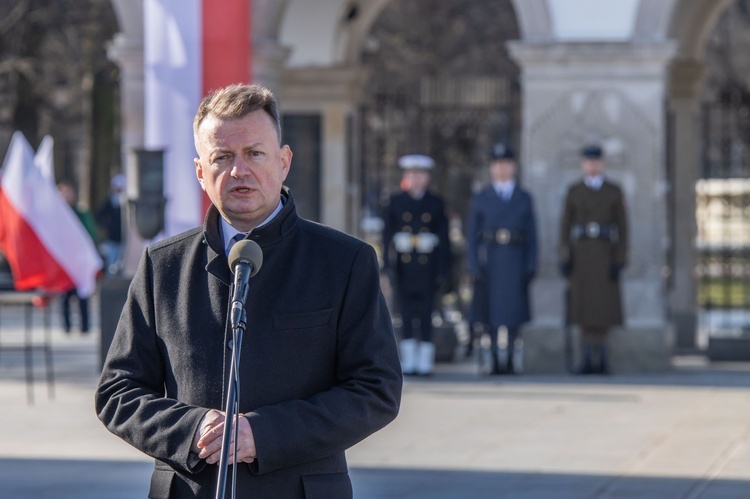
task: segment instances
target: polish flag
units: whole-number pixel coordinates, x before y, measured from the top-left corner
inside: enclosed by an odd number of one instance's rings
[[[102,267],[102,262],[93,242],[80,221],[48,176],[52,169],[51,138],[35,159],[32,148],[20,132],[15,132],[13,136],[0,173],[0,249],[10,264],[16,289],[21,290],[41,289],[47,292],[64,292],[75,287],[79,296],[84,298],[89,296],[95,291],[96,275]]]
[[[208,201],[203,194],[196,177],[193,160],[197,156],[193,141],[192,124],[195,113],[202,98],[218,88],[235,83],[249,83],[251,79],[251,35],[250,22],[251,0],[144,0],[145,133],[144,145],[147,150],[164,150],[164,194],[166,198],[164,236],[174,235],[202,224]]]
[[[34,158],[34,163],[40,170],[42,174],[50,183],[54,185],[56,184],[54,170],[54,159],[53,155],[54,147],[54,141],[52,137],[47,134],[42,140],[38,148]]]

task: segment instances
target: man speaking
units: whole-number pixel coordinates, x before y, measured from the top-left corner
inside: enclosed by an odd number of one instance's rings
[[[193,126],[196,149],[195,169],[199,183],[212,202],[203,226],[147,247],[132,282],[96,393],[96,413],[109,430],[156,461],[149,498],[209,498],[215,493],[225,416],[223,412],[233,345],[229,317],[233,278],[227,259],[231,246],[240,239],[254,240],[262,250],[262,267],[247,285],[246,330],[241,350],[237,453],[228,460],[236,468],[238,497],[269,498],[342,498],[353,497],[344,451],[394,419],[398,413],[403,379],[389,314],[379,286],[379,269],[374,249],[355,238],[298,217],[291,192],[282,185],[291,166],[292,150],[282,143],[278,106],[271,92],[257,85],[233,85],[212,93],[201,102]]]

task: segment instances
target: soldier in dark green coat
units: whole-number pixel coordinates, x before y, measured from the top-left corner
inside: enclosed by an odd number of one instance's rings
[[[604,161],[602,149],[598,146],[589,146],[582,150],[582,166],[584,178],[570,187],[566,198],[561,222],[559,252],[561,271],[569,281],[568,311],[571,324],[580,325],[582,332],[582,363],[579,369],[580,374],[601,373],[608,372],[606,341],[609,328],[623,323],[620,290],[620,274],[627,262],[627,249],[628,233],[622,192],[619,186],[603,178]]]

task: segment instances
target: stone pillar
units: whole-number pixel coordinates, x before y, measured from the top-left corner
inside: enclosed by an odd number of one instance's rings
[[[253,82],[263,85],[275,92],[279,90],[281,72],[290,52],[289,48],[281,46],[278,41],[280,26],[289,0],[251,0],[252,15],[251,19],[252,27],[252,78]]]
[[[322,165],[320,194],[322,202],[321,222],[332,227],[351,233],[357,233],[358,228],[355,224],[359,219],[357,211],[360,205],[356,188],[357,182],[356,173],[350,173],[347,135],[349,118],[353,116],[359,97],[359,92],[363,85],[365,73],[361,67],[330,67],[328,68],[309,68],[287,69],[282,75],[281,90],[281,105],[283,113],[296,113],[313,112],[321,115],[322,123]]]
[[[263,39],[254,39],[253,44],[252,79],[254,83],[260,84],[270,89],[276,93],[280,87],[280,79],[284,64],[290,52],[289,48],[280,46],[275,40]]]
[[[668,367],[672,338],[666,312],[666,298],[663,273],[667,255],[667,222],[664,114],[668,63],[675,51],[673,44],[580,43],[558,44],[513,42],[509,45],[512,56],[521,67],[523,87],[521,180],[534,196],[538,223],[540,255],[539,272],[531,291],[534,318],[526,333],[526,366],[529,371],[561,371],[564,367],[563,353],[564,281],[558,273],[557,251],[562,204],[569,185],[580,178],[579,150],[586,142],[597,141],[603,145],[607,159],[606,174],[623,187],[630,227],[629,265],[623,275],[623,303],[626,322],[624,328],[613,331],[610,338],[612,368],[616,372],[664,369]]]
[[[671,243],[673,255],[673,267],[671,271],[670,306],[672,319],[675,327],[677,349],[694,349],[696,345],[696,310],[697,306],[695,268],[696,260],[695,240],[696,236],[696,202],[695,185],[699,177],[700,165],[700,111],[698,91],[704,72],[704,65],[693,61],[679,61],[672,64],[670,78],[670,111],[672,115],[672,148],[671,155],[674,168],[674,174],[672,186],[674,203],[672,209],[674,217],[673,239]]]
[[[121,147],[122,155],[121,162],[127,178],[135,178],[128,170],[132,162],[128,160],[131,151],[136,148],[142,148],[144,143],[145,102],[144,91],[144,52],[142,8],[141,2],[135,2],[128,8],[121,6],[122,1],[115,3],[123,31],[117,34],[108,48],[108,57],[120,67],[121,123]],[[145,244],[132,223],[126,223],[125,228],[125,252],[123,273],[128,276],[133,276]]]

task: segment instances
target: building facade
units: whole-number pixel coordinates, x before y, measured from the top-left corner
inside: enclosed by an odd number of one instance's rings
[[[252,0],[252,79],[273,89],[280,99],[300,175],[289,179],[308,217],[361,236],[378,197],[395,186],[395,157],[400,153],[438,151],[438,163],[444,160],[446,180],[440,190],[462,192],[451,199],[458,219],[464,211],[462,204],[482,180],[481,153],[492,140],[508,140],[520,150],[521,182],[534,195],[539,224],[540,272],[533,285],[534,320],[527,335],[529,368],[542,364],[560,348],[564,282],[558,273],[556,247],[560,208],[567,185],[579,176],[577,152],[585,142],[601,142],[608,160],[608,174],[624,187],[632,235],[629,264],[624,274],[625,329],[613,338],[613,348],[621,352],[620,363],[636,369],[664,368],[674,346],[694,344],[696,325],[696,185],[701,169],[700,95],[706,72],[704,48],[706,38],[732,0],[498,0],[488,17],[504,27],[495,40],[506,40],[494,54],[485,50],[479,57],[502,60],[483,74],[474,67],[449,69],[437,64],[427,80],[420,79],[419,105],[402,104],[398,92],[378,94],[373,82],[373,54],[387,42],[384,32],[409,49],[415,46],[383,16],[413,15],[414,21],[429,17],[429,13],[398,11],[393,0]],[[122,151],[143,146],[144,101],[143,66],[143,11],[141,2],[113,0],[121,29],[110,47],[110,57],[121,66]],[[399,118],[412,125],[402,132],[403,140],[391,144],[375,131]],[[464,113],[469,118],[436,118],[438,105]],[[435,135],[414,139],[412,128],[434,124]],[[468,18],[464,25],[453,23],[443,40],[472,29]],[[447,138],[465,137],[445,151],[434,149],[443,142],[440,129]],[[366,114],[380,106],[393,106],[392,113]],[[490,4],[494,2],[446,2],[430,4]],[[503,112],[482,114],[481,110],[495,106]],[[461,8],[450,15],[461,21]],[[435,42],[435,50],[452,50]],[[412,146],[431,150],[407,151]],[[482,94],[479,104],[470,99]],[[481,132],[495,126],[493,134]]]

